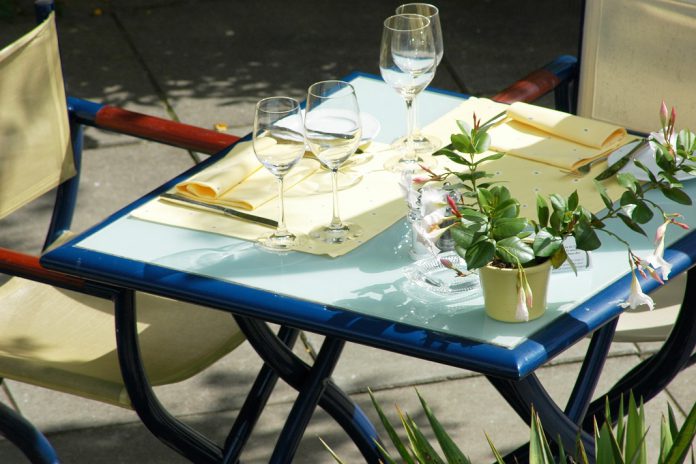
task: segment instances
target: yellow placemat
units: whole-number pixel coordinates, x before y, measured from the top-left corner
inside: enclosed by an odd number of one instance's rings
[[[402,192],[395,175],[383,169],[384,161],[395,154],[385,145],[373,142],[366,150],[368,161],[354,167],[344,175],[361,175],[362,179],[355,185],[339,192],[340,217],[345,221],[356,223],[362,227],[363,233],[357,240],[338,245],[306,240],[300,251],[337,257],[349,252],[383,231],[405,215],[406,207]],[[252,241],[273,229],[229,217],[155,199],[134,210],[131,214],[136,218],[192,229],[212,232]],[[293,233],[305,236],[311,231],[330,222],[332,213],[332,193],[322,187],[330,185],[328,171],[319,170],[291,188],[286,189],[285,198],[286,225]],[[254,209],[252,214],[277,220],[278,210],[277,201],[267,201]],[[274,197],[278,187],[275,180],[256,187]]]
[[[484,121],[503,111],[507,111],[507,117],[489,130],[492,141],[491,148],[515,156],[550,165],[568,171],[574,171],[580,166],[603,156],[633,139],[626,132],[624,128],[606,123],[576,116],[542,107],[521,103],[509,105],[498,103],[487,99],[471,97],[438,121],[438,133],[449,143],[449,135],[459,131],[456,125],[456,120],[460,119],[472,124],[474,114]]]

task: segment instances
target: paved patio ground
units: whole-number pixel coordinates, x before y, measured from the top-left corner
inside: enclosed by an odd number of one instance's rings
[[[354,0],[350,2],[317,1],[131,0],[64,0],[58,23],[66,84],[72,95],[211,128],[220,121],[228,124],[231,134],[244,135],[251,129],[253,106],[259,98],[280,93],[301,98],[311,82],[344,76],[355,70],[378,74],[378,51],[382,20],[400,3],[395,1]],[[558,55],[577,52],[580,15],[578,0],[439,0],[444,31],[446,64],[440,67],[432,86],[487,96]],[[395,402],[423,421],[414,388],[430,402],[433,409],[474,462],[488,462],[493,458],[485,441],[484,430],[503,452],[513,449],[528,438],[528,428],[481,375],[356,345],[348,344],[334,379],[376,420],[366,392],[369,387],[390,413]],[[65,463],[177,463],[185,460],[152,437],[133,412],[7,380],[7,390],[0,392],[1,401],[14,401],[21,412],[47,435]],[[194,163],[189,152],[87,129],[82,191],[74,230],[81,231]],[[224,437],[261,363],[247,344],[199,376],[177,385],[157,388],[159,397],[178,417],[219,439]],[[345,435],[321,411],[315,414],[297,457],[297,463],[333,463],[317,438],[324,438],[348,463],[362,460]],[[294,390],[280,384],[245,452],[244,463],[267,463],[285,415],[294,401]],[[26,211],[1,221],[0,245],[38,252],[51,198],[41,198]],[[680,420],[696,400],[696,367],[686,371],[646,407],[651,450],[657,449],[660,414],[672,403]],[[588,343],[580,343],[537,372],[555,398],[566,399]],[[658,348],[655,344],[614,344],[598,392],[602,392],[640,360]],[[0,45],[7,43],[32,27],[31,2],[21,0],[23,11],[12,23],[0,22]],[[295,351],[309,359],[320,346],[322,337],[308,333]],[[0,464],[25,462],[7,442],[0,440]]]

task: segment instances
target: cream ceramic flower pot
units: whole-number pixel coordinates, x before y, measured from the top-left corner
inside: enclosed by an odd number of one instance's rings
[[[503,269],[491,266],[486,266],[479,269],[479,276],[483,292],[486,314],[496,320],[506,322],[525,322],[515,319],[518,294],[517,289],[518,269]],[[529,321],[542,316],[546,308],[546,299],[551,267],[551,263],[549,259],[544,263],[524,269],[533,294],[533,306],[529,310]]]

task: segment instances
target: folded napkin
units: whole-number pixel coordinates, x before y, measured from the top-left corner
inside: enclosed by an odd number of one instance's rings
[[[507,117],[488,131],[491,137],[491,149],[503,152],[508,154],[557,167],[567,171],[574,171],[581,166],[606,155],[631,139],[624,128],[607,123],[576,116],[550,109],[524,103],[502,104],[487,99],[471,97],[447,116],[454,121],[448,125],[452,132],[456,132],[456,118],[471,124],[473,113],[483,121],[505,110]]]
[[[254,153],[252,142],[241,142],[236,145],[223,159],[192,177],[176,185],[177,192],[189,197],[210,203],[248,210],[254,210],[277,196],[276,179],[267,169],[263,168]],[[316,160],[302,158],[284,178],[285,190],[289,189],[314,173],[319,168],[319,164]],[[276,142],[268,139],[264,139],[259,142],[271,145]]]

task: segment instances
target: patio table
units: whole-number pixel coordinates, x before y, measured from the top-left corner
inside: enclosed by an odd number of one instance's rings
[[[326,408],[356,442],[367,461],[377,462],[378,454],[373,441],[378,435],[362,411],[330,381],[331,372],[339,359],[345,342],[354,342],[485,374],[523,419],[529,421],[532,403],[550,436],[561,436],[565,446],[572,450],[586,412],[595,410],[590,402],[610,344],[623,301],[629,293],[630,281],[624,246],[608,239],[592,256],[592,267],[578,273],[552,273],[548,312],[540,319],[524,324],[505,324],[485,317],[481,298],[451,302],[447,296],[415,292],[402,272],[411,262],[406,254],[393,251],[406,229],[401,220],[356,249],[338,258],[302,253],[279,255],[259,251],[246,240],[134,218],[131,213],[166,190],[222,158],[222,152],[163,185],[67,243],[43,255],[42,265],[118,288],[126,309],[117,312],[117,332],[123,376],[136,411],[154,434],[192,460],[210,462],[232,459],[233,433],[224,450],[187,431],[167,432],[165,416],[148,386],[137,348],[133,291],[143,291],[230,311],[265,362],[268,372],[274,372],[300,391],[272,457],[274,462],[290,462],[316,404]],[[647,400],[664,387],[686,361],[696,345],[696,312],[681,311],[678,328],[660,352],[625,377],[611,394],[615,397],[630,388]],[[358,72],[348,77],[356,89],[361,110],[375,116],[382,125],[375,141],[389,143],[402,134],[406,116],[401,98],[380,79]],[[593,336],[569,404],[557,406],[534,374],[535,370],[587,336]],[[671,230],[665,257],[673,266],[672,276],[688,271],[696,262],[696,234]],[[468,96],[430,89],[420,96],[420,122],[430,123],[460,104]],[[310,368],[287,349],[294,328],[326,335],[316,362]],[[630,232],[621,224],[611,224],[611,229],[628,238],[636,252],[652,250],[651,240]],[[696,224],[695,208],[669,204],[669,210],[683,213],[686,223]],[[685,182],[685,190],[696,198],[696,182]],[[278,324],[282,327],[277,336],[262,321]],[[658,283],[645,281],[642,287],[649,293]],[[591,436],[584,431],[581,436],[586,445],[591,445]],[[690,287],[685,298],[692,302],[695,294]],[[676,360],[666,367],[664,359]],[[658,222],[645,227],[653,231]]]

